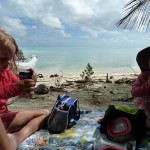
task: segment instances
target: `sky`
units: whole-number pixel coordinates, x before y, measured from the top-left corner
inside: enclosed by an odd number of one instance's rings
[[[117,27],[116,23],[123,17],[125,3],[126,5],[130,0],[0,0],[0,27],[3,28],[13,35],[17,42],[19,46],[25,47],[32,46],[96,46],[110,46],[123,47],[121,46],[130,47],[144,47],[149,46],[150,37],[150,33],[148,31],[144,32],[131,31],[122,29]]]

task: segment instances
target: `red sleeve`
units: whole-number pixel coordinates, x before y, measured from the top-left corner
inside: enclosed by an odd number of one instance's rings
[[[13,73],[13,72],[9,70],[9,76],[11,79],[13,83],[20,80],[18,76]]]
[[[18,80],[19,82],[19,78],[10,71],[7,71],[3,79],[3,82],[1,82],[0,87],[0,98],[5,98],[5,99],[16,96],[21,94],[21,89],[20,89],[18,84],[17,83]]]
[[[8,98],[16,96],[21,94],[21,91],[19,87],[16,83],[8,85],[1,91],[0,92],[0,97],[3,98]]]
[[[150,87],[148,85],[148,81],[149,75],[150,74],[146,75],[142,73],[141,73],[136,80],[131,90],[131,92],[132,96],[136,97],[145,96],[143,95],[148,95],[149,93]]]

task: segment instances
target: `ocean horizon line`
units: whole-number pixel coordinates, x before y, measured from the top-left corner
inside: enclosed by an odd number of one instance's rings
[[[32,55],[36,55],[38,58],[37,64],[35,65],[35,69],[38,73],[42,73],[55,74],[62,71],[66,74],[67,73],[71,74],[81,73],[85,70],[88,63],[93,67],[93,71],[96,72],[102,73],[117,72],[131,72],[134,70],[139,72],[139,68],[135,59],[138,52],[139,51],[135,48],[132,52],[131,49],[127,49],[125,48],[121,50],[119,49],[109,47],[108,49],[105,47],[101,47],[101,49],[99,49],[99,47],[69,47],[28,47],[28,51],[27,49],[22,49],[25,58],[28,58],[32,56]]]

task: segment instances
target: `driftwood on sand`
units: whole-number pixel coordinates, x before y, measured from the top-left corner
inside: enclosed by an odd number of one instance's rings
[[[81,80],[80,78],[71,76],[65,77],[49,77],[51,76],[46,77],[42,75],[44,77],[37,79],[37,86],[41,84],[45,84],[48,90],[47,89],[48,92],[44,94],[37,94],[35,91],[34,99],[22,100],[22,98],[18,100],[15,104],[15,108],[12,104],[8,106],[15,110],[16,110],[17,104],[18,104],[19,108],[22,103],[24,109],[30,109],[30,106],[26,108],[26,105],[23,105],[26,101],[30,102],[32,107],[32,103],[34,103],[36,109],[37,108],[46,108],[50,109],[50,108],[55,102],[59,94],[67,93],[69,95],[78,99],[79,99],[81,109],[85,109],[87,108],[93,110],[97,109],[101,107],[106,106],[110,104],[118,104],[129,103],[127,104],[133,103],[133,98],[130,91],[133,84],[136,78],[136,76],[132,75],[121,75],[119,76],[111,75],[107,77],[110,82],[106,82],[106,73],[105,76],[93,76],[91,80]]]

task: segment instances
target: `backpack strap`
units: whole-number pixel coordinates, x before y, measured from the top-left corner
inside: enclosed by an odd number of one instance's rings
[[[79,102],[76,98],[77,103],[77,107],[76,112],[75,120],[79,120],[80,116],[80,111]]]
[[[80,118],[80,114],[79,101],[77,99],[73,99],[72,105],[70,105],[68,112],[69,110],[69,119],[79,120]]]

